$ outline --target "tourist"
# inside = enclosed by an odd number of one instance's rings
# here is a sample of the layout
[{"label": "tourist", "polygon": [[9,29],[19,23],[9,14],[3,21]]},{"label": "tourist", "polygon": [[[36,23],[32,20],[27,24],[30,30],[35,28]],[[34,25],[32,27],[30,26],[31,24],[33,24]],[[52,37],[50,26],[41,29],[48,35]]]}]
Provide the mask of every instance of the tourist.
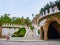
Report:
[{"label": "tourist", "polygon": [[11,39],[10,38],[10,33],[8,33],[7,36],[7,40]]}]

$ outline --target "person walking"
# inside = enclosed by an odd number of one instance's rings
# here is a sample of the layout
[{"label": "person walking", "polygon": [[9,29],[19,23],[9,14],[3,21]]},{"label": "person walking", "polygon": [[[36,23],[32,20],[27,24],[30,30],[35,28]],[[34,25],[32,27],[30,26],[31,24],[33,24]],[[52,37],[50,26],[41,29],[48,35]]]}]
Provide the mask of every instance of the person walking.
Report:
[{"label": "person walking", "polygon": [[10,33],[8,33],[7,36],[7,40],[11,39],[10,38]]}]

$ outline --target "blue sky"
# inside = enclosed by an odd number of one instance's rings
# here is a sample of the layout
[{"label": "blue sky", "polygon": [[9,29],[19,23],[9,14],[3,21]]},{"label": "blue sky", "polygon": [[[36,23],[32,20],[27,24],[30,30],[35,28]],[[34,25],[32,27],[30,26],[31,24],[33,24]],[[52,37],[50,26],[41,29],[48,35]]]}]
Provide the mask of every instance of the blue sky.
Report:
[{"label": "blue sky", "polygon": [[22,16],[26,18],[26,17],[30,17],[28,18],[32,19],[32,14],[38,14],[41,7],[42,7],[47,3],[50,1],[56,1],[54,0],[0,0],[0,16],[6,13],[11,14],[10,16],[12,17],[16,16],[14,17],[22,17]]}]

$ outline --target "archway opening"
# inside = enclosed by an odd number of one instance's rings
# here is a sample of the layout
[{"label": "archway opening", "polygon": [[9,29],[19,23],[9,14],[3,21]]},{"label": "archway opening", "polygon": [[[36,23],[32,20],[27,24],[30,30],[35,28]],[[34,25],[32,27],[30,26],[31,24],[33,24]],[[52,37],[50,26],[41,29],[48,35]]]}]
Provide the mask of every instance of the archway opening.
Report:
[{"label": "archway opening", "polygon": [[60,37],[57,27],[59,25],[56,21],[52,21],[54,22],[51,22],[48,28],[48,39],[60,39]]},{"label": "archway opening", "polygon": [[44,39],[44,30],[42,34],[42,39]]}]

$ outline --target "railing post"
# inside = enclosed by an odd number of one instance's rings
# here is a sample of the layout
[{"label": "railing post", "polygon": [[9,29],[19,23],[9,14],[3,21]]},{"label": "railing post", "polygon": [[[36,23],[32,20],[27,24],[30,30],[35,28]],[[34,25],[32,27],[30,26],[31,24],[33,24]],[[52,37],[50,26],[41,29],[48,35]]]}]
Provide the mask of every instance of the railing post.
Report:
[{"label": "railing post", "polygon": [[46,15],[49,13],[47,12],[49,11],[45,10]]},{"label": "railing post", "polygon": [[52,12],[52,8],[49,8],[49,12],[51,12],[49,14],[53,13]]},{"label": "railing post", "polygon": [[54,6],[55,10],[55,12],[59,12],[59,11],[57,6]]},{"label": "railing post", "polygon": [[44,15],[44,11],[42,16],[43,18]]}]

